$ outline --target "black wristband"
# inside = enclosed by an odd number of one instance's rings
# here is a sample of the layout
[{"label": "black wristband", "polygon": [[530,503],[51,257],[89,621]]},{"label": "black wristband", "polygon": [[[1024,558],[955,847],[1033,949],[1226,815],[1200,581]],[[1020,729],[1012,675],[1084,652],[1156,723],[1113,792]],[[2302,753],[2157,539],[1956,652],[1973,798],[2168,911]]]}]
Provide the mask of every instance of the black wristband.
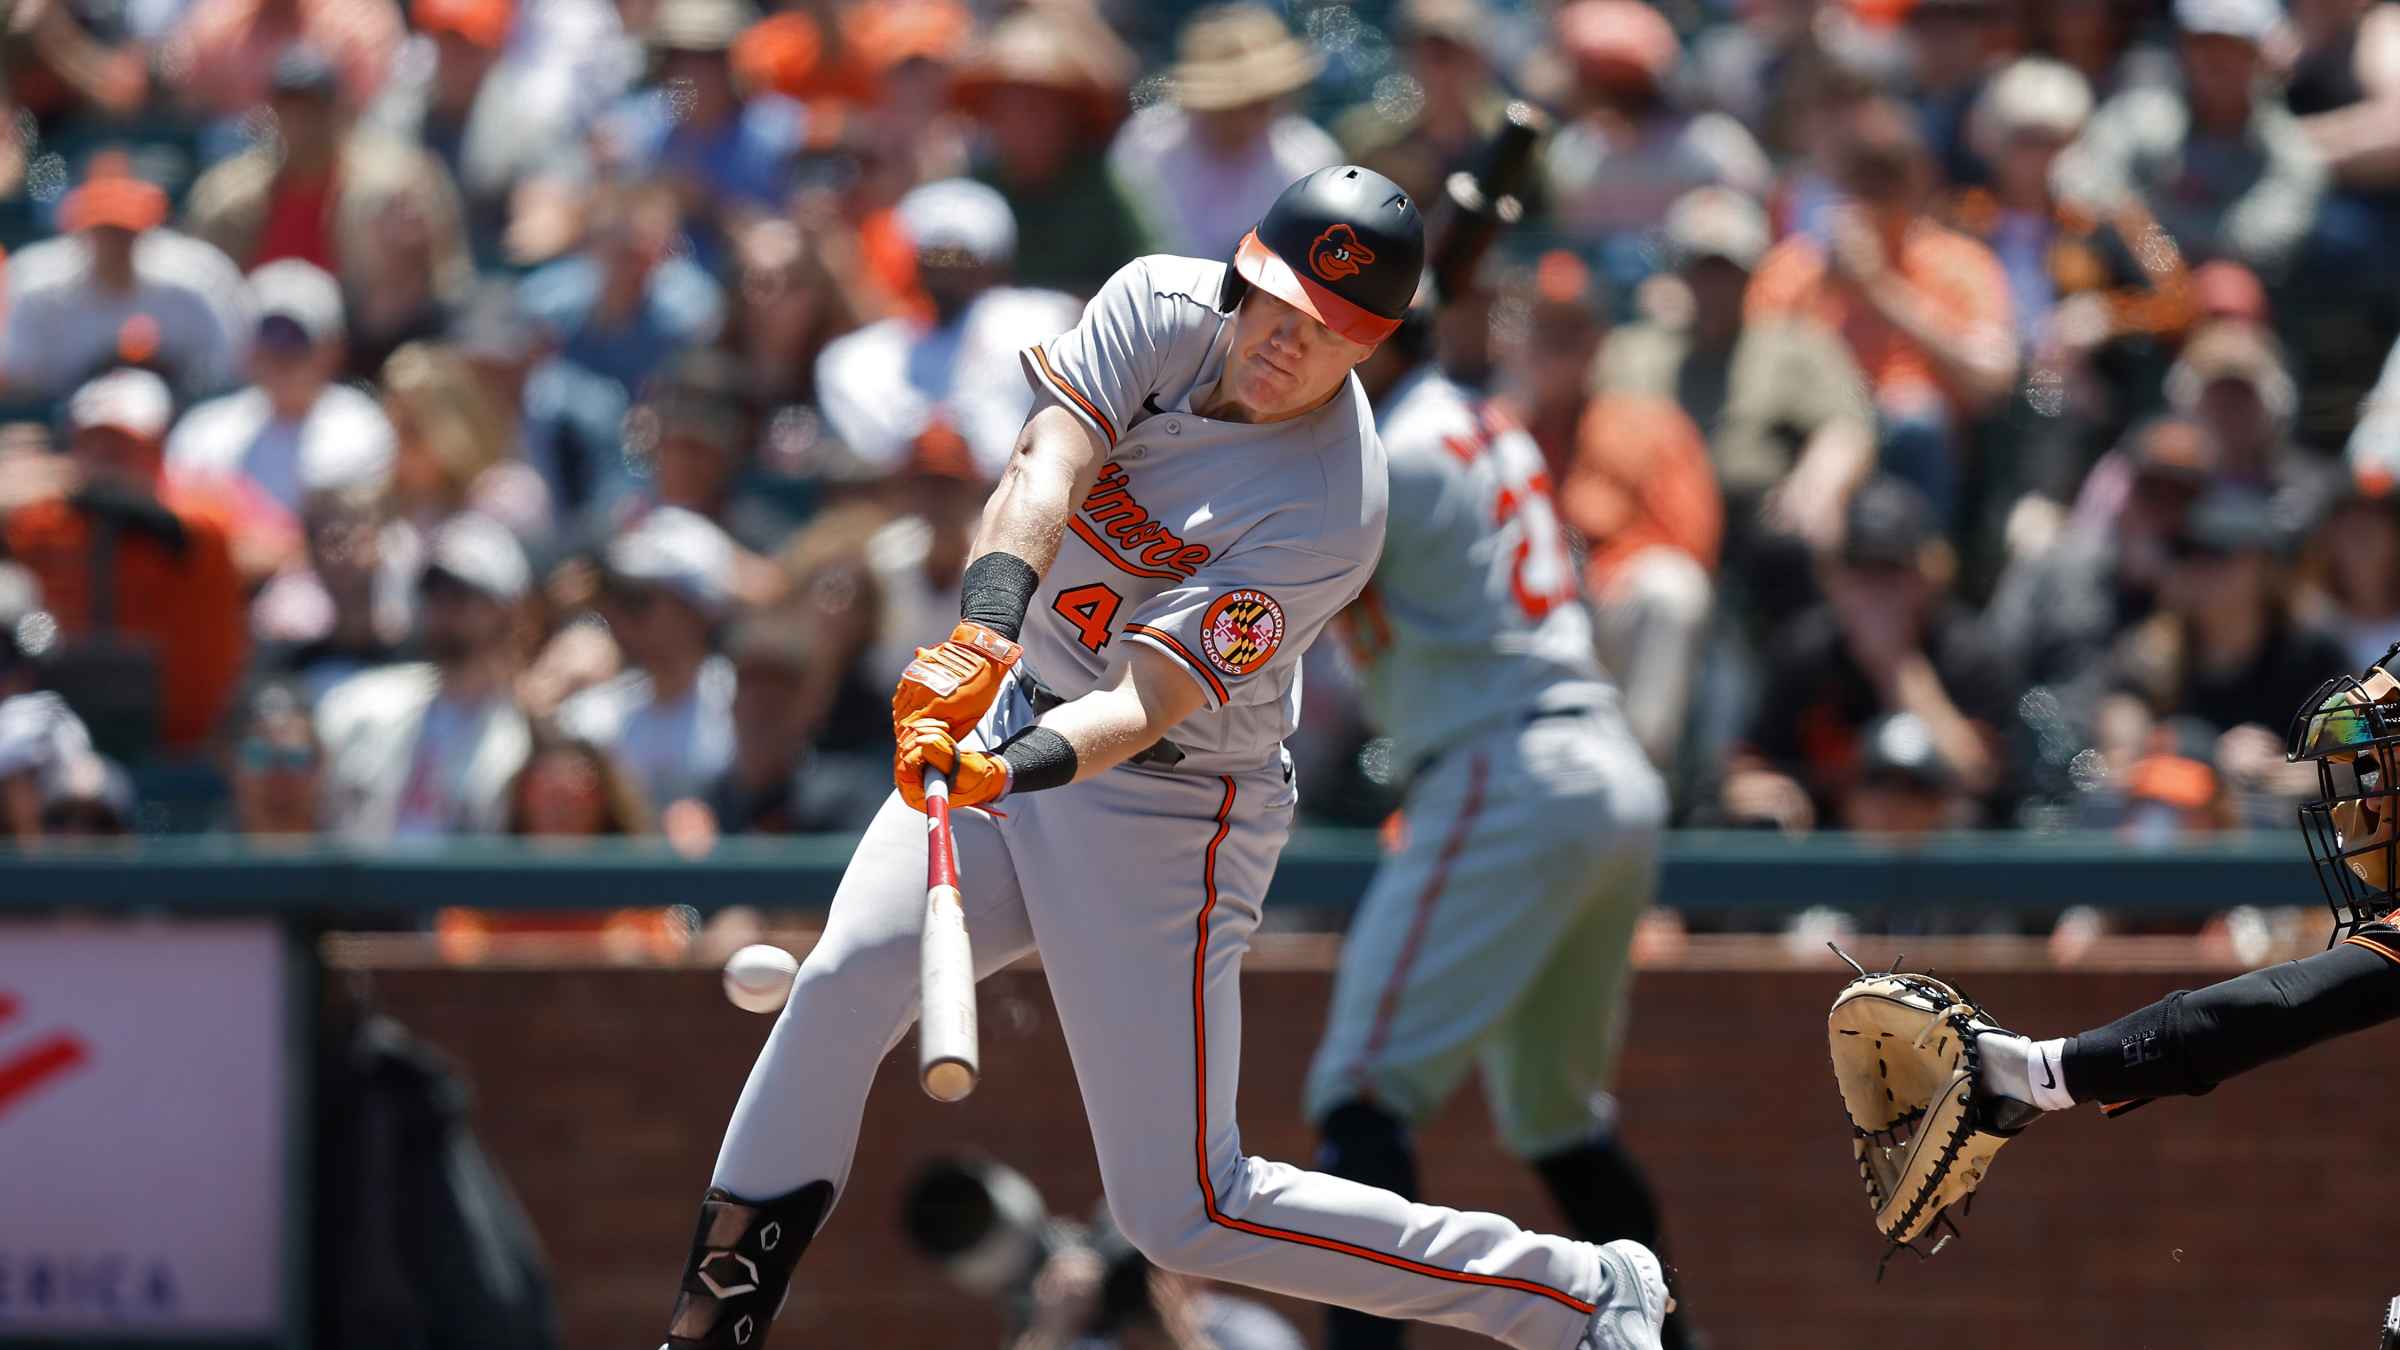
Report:
[{"label": "black wristband", "polygon": [[1064,736],[1048,727],[1033,726],[1013,736],[1000,747],[999,757],[1010,766],[1009,795],[1064,786],[1073,781],[1078,767],[1077,753]]},{"label": "black wristband", "polygon": [[1023,621],[1040,581],[1032,566],[1011,553],[991,552],[977,558],[964,571],[961,583],[961,618],[995,630],[1014,642],[1019,639]]}]

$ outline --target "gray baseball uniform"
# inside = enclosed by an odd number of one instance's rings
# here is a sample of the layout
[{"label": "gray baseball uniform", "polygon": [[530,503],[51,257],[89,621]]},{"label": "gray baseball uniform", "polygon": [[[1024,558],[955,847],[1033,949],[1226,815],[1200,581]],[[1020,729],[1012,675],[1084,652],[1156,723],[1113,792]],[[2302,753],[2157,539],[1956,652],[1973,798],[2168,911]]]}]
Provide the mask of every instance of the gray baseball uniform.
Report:
[{"label": "gray baseball uniform", "polygon": [[[1106,440],[1109,456],[1027,615],[1024,660],[975,736],[994,745],[1033,720],[1037,687],[1073,699],[1116,674],[1128,643],[1149,643],[1181,664],[1204,691],[1205,707],[1168,733],[1182,760],[1123,765],[1078,785],[1006,799],[1004,818],[962,811],[955,835],[980,974],[1038,946],[1079,1079],[1113,1218],[1153,1260],[1174,1269],[1398,1317],[1460,1326],[1514,1346],[1567,1350],[1581,1337],[1605,1278],[1596,1247],[1524,1231],[1502,1217],[1412,1204],[1384,1191],[1244,1155],[1234,1117],[1241,1029],[1238,972],[1296,802],[1283,740],[1295,723],[1300,653],[1365,583],[1381,547],[1386,474],[1370,411],[1355,379],[1317,411],[1265,426],[1217,422],[1190,411],[1221,374],[1233,321],[1215,311],[1221,264],[1156,256],[1127,264],[1090,304],[1077,328],[1025,353],[1038,396],[1066,407]],[[872,1070],[913,1018],[924,868],[923,821],[894,795],[868,831],[736,1109],[714,1179],[735,1196],[775,1196],[822,1178],[844,1186]]]},{"label": "gray baseball uniform", "polygon": [[1316,1121],[1346,1101],[1365,1098],[1410,1121],[1438,1106],[1479,1059],[1503,1137],[1519,1155],[1535,1159],[1590,1138],[1613,1069],[1631,929],[1654,895],[1656,838],[1666,809],[1663,788],[1622,719],[1614,690],[1599,669],[1571,555],[1552,509],[1542,455],[1527,433],[1428,367],[1391,394],[1382,423],[1390,455],[1390,548],[1346,625],[1363,668],[1366,711],[1414,773],[1402,810],[1402,843],[1377,874],[1346,939],[1326,1035],[1309,1074],[1308,1109]]}]

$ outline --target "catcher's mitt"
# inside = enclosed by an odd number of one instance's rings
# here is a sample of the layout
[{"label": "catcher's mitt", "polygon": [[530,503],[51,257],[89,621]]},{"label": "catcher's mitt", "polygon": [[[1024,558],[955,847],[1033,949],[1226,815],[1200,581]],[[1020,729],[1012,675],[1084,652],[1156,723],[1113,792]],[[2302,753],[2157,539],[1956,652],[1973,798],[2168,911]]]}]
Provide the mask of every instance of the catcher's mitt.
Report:
[{"label": "catcher's mitt", "polygon": [[1947,984],[1923,975],[1893,971],[1871,973],[1851,962],[1860,975],[1841,990],[1828,1015],[1829,1046],[1836,1079],[1854,1132],[1854,1151],[1878,1229],[1895,1250],[1912,1244],[1937,1223],[1956,1229],[1946,1210],[1970,1196],[1984,1178],[1999,1148],[2041,1112],[2032,1106],[1979,1089],[1975,1034],[2000,1031],[1973,1002]]}]

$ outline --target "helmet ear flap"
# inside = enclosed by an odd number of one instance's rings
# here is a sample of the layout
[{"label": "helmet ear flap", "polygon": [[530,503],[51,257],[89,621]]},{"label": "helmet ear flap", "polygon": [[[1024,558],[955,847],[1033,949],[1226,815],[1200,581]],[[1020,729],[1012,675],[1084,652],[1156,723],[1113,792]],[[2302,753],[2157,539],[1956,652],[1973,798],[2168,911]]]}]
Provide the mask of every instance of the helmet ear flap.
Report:
[{"label": "helmet ear flap", "polygon": [[1248,279],[1242,275],[1238,266],[1229,258],[1226,264],[1215,307],[1219,314],[1231,314],[1237,308],[1250,286]]}]

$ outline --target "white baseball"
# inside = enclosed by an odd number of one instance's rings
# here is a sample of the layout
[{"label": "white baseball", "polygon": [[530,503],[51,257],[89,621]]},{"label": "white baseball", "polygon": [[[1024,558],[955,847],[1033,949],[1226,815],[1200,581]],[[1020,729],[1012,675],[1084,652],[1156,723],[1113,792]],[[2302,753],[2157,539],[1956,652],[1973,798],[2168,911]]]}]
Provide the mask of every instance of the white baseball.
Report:
[{"label": "white baseball", "polygon": [[726,996],[735,1006],[754,1013],[766,1014],[778,1012],[785,1005],[799,968],[798,962],[792,954],[777,946],[762,943],[745,946],[733,953],[724,966],[723,983]]}]

